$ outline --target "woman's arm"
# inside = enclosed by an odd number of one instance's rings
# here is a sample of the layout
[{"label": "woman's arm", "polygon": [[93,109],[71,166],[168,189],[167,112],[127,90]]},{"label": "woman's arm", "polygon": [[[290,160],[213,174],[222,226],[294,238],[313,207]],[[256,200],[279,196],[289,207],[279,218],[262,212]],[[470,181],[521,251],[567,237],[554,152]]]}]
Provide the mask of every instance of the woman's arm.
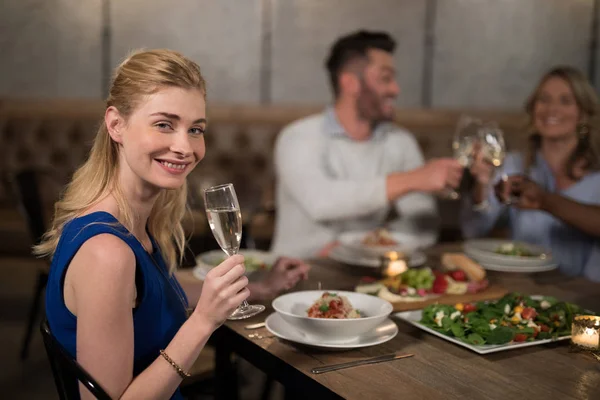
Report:
[{"label": "woman's arm", "polygon": [[589,235],[600,238],[600,206],[584,204],[563,196],[559,194],[546,192],[543,196],[540,203],[540,209],[549,213]]},{"label": "woman's arm", "polygon": [[[182,380],[173,367],[160,354],[152,364],[133,380],[134,345],[133,324],[133,306],[135,298],[135,257],[130,248],[116,236],[104,234],[91,238],[79,250],[70,265],[65,281],[65,301],[70,310],[77,316],[77,360],[102,385],[112,398],[123,398],[168,399],[178,387]],[[243,273],[243,257],[239,256],[229,259],[211,271],[205,282],[205,293],[192,316],[186,321],[164,351],[184,370],[189,370],[211,334],[247,295],[247,279],[241,277]],[[81,389],[82,399],[89,399],[93,396],[86,390]]]}]

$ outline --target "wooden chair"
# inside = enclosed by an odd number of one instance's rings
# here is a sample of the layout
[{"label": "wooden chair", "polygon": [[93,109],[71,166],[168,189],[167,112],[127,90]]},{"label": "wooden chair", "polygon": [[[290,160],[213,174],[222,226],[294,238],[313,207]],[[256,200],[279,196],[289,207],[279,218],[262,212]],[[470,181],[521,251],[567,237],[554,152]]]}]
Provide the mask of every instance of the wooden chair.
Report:
[{"label": "wooden chair", "polygon": [[[13,189],[18,201],[19,208],[26,221],[30,236],[33,244],[38,244],[46,230],[43,208],[38,182],[38,171],[28,169],[17,172],[12,179]],[[20,355],[23,360],[27,358],[33,331],[39,316],[42,298],[48,279],[48,266],[39,269],[34,289],[34,295],[31,303],[27,320],[27,327],[23,338]]]},{"label": "wooden chair", "polygon": [[101,386],[97,382],[64,348],[55,338],[52,334],[46,320],[44,319],[40,328],[48,357],[51,365],[57,391],[60,399],[63,400],[80,399],[79,388],[78,382],[81,382],[97,399],[104,400],[110,400],[111,398]]}]

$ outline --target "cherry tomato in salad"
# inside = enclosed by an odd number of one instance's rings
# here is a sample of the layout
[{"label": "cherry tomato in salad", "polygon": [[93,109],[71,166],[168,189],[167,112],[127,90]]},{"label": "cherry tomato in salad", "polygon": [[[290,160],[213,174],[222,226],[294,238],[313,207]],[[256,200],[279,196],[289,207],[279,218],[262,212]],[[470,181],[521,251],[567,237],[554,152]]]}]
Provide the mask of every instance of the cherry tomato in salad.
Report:
[{"label": "cherry tomato in salad", "polygon": [[526,341],[527,337],[527,335],[522,333],[517,333],[513,339],[514,342],[522,342]]},{"label": "cherry tomato in salad", "polygon": [[477,308],[476,306],[472,304],[467,303],[465,304],[464,305],[463,312],[466,313],[473,312],[477,310]]},{"label": "cherry tomato in salad", "polygon": [[524,319],[534,319],[537,315],[537,313],[535,309],[531,307],[525,307],[521,313],[521,317]]}]

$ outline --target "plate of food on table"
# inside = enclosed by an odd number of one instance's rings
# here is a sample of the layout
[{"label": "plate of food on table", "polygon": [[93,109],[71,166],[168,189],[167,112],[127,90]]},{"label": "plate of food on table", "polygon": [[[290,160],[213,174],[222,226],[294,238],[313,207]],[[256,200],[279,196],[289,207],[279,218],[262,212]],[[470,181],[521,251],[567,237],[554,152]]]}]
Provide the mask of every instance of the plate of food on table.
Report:
[{"label": "plate of food on table", "polygon": [[485,269],[503,272],[514,272],[529,273],[549,271],[558,268],[559,265],[553,257],[551,251],[541,246],[519,241],[492,239],[473,239],[465,242],[464,249],[465,253],[480,263]]},{"label": "plate of food on table", "polygon": [[575,304],[559,300],[554,297],[516,293],[509,293],[496,300],[458,303],[453,305],[445,304],[431,304],[423,309],[396,313],[396,317],[443,339],[467,348],[480,354],[484,354],[536,345],[569,339],[571,334],[571,325],[575,316],[583,314],[593,314],[593,312],[583,309]]},{"label": "plate of food on table", "polygon": [[388,301],[393,305],[395,311],[418,309],[434,303],[455,304],[462,301],[473,301],[499,298],[505,294],[507,290],[497,285],[490,285],[486,275],[486,271],[477,263],[462,253],[444,253],[441,258],[441,268],[433,269],[428,267],[418,268],[410,268],[398,275],[377,279],[370,277],[364,277],[355,288],[355,291],[379,297]]},{"label": "plate of food on table", "polygon": [[400,232],[388,230],[387,228],[378,228],[368,231],[353,231],[345,232],[338,236],[338,240],[342,246],[359,252],[379,256],[392,251],[407,253],[407,254],[418,249],[423,246],[418,237]]},{"label": "plate of food on table", "polygon": [[338,238],[339,245],[333,248],[329,253],[329,257],[333,260],[347,264],[373,268],[378,268],[381,264],[381,257],[392,252],[402,253],[406,257],[408,265],[412,267],[424,265],[428,257],[420,250],[427,244],[419,241],[419,239],[407,234],[399,232],[393,232],[383,228],[378,228],[370,231],[352,231],[341,234]]},{"label": "plate of food on table", "polygon": [[398,332],[398,326],[389,317],[393,311],[392,305],[386,300],[368,295],[354,292],[325,290],[310,290],[289,293],[280,296],[272,302],[274,313],[268,316],[265,322],[266,328],[275,336],[288,341],[323,349],[340,350],[372,346],[386,342],[394,338]]}]

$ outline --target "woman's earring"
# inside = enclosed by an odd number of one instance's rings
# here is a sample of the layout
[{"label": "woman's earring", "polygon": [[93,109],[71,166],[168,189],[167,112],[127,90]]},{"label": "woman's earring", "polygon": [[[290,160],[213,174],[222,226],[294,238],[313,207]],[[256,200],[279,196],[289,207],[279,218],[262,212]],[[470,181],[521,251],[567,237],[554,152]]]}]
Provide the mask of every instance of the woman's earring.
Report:
[{"label": "woman's earring", "polygon": [[589,129],[586,123],[581,123],[579,125],[578,123],[577,133],[580,140],[586,140],[589,133]]}]

